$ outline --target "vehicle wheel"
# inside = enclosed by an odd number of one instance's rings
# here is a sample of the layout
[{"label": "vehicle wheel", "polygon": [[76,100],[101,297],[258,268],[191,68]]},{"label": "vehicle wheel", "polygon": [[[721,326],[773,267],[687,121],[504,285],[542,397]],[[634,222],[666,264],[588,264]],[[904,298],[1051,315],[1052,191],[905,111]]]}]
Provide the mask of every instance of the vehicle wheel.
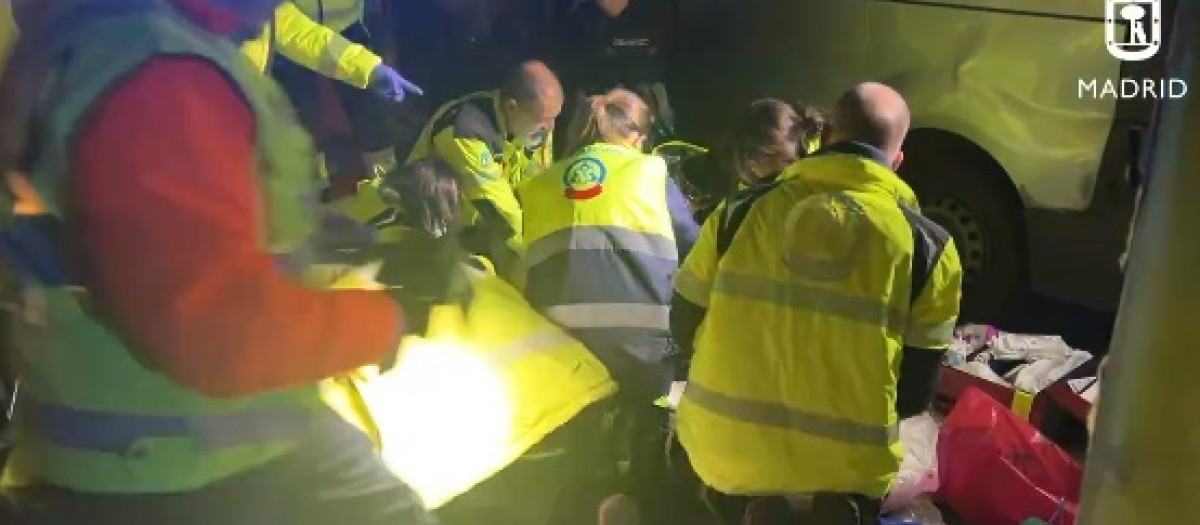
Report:
[{"label": "vehicle wheel", "polygon": [[1023,221],[1019,202],[1003,173],[990,160],[979,155],[948,155],[943,148],[925,148],[911,151],[899,171],[917,193],[924,214],[947,229],[954,239],[964,271],[964,292],[960,320],[967,321],[997,323],[1016,309],[1028,293]]}]

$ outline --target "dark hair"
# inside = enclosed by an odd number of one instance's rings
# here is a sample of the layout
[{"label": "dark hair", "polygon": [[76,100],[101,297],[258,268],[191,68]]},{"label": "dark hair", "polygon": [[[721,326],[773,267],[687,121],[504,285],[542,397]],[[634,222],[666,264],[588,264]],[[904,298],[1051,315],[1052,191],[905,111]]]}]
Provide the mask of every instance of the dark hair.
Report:
[{"label": "dark hair", "polygon": [[566,150],[570,155],[586,145],[598,142],[615,142],[632,138],[635,134],[649,135],[653,128],[653,114],[648,104],[633,92],[622,88],[617,88],[600,95],[589,97],[578,107],[568,127]]},{"label": "dark hair", "polygon": [[719,160],[732,177],[731,183],[735,184],[739,181],[752,184],[756,182],[756,174],[749,168],[752,162],[770,165],[786,165],[799,158],[802,126],[802,119],[791,105],[780,100],[767,98],[752,102],[747,111],[734,121],[725,141],[718,154]]},{"label": "dark hair", "polygon": [[799,145],[799,156],[804,157],[814,152],[807,149],[809,144],[823,145],[831,130],[831,120],[828,111],[823,108],[801,104],[797,104],[799,119],[798,125]]},{"label": "dark hair", "polygon": [[387,192],[385,199],[400,208],[407,226],[420,229],[435,237],[446,234],[456,226],[460,208],[460,194],[453,170],[442,160],[434,158],[427,158],[406,165],[387,176],[384,185]]}]

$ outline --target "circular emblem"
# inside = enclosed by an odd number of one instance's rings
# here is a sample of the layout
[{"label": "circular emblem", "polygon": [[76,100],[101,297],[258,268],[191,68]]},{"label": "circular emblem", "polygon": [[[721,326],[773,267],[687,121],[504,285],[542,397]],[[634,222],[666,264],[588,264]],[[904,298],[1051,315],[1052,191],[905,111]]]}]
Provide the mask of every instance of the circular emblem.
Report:
[{"label": "circular emblem", "polygon": [[584,157],[575,161],[566,169],[563,179],[565,189],[564,194],[566,198],[574,200],[585,200],[593,198],[601,194],[603,190],[603,184],[607,175],[607,169],[598,159],[591,157]]},{"label": "circular emblem", "polygon": [[502,170],[500,164],[496,162],[495,156],[491,151],[485,150],[480,153],[478,158],[479,166],[479,177],[488,182],[499,180],[502,174]]}]

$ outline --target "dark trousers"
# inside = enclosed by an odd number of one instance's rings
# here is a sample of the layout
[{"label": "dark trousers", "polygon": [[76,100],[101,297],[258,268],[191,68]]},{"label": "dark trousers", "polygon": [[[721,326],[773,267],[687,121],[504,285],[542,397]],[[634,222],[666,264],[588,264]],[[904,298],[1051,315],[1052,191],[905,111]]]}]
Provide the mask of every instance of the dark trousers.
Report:
[{"label": "dark trousers", "polygon": [[613,409],[610,403],[602,402],[585,409],[565,425],[549,435],[516,462],[436,511],[443,525],[585,525],[595,523],[598,507],[603,498],[616,490],[617,478],[615,454],[610,437]]},{"label": "dark trousers", "polygon": [[[378,151],[394,146],[396,132],[392,117],[394,109],[393,104],[371,92],[333,80],[334,89],[351,123],[357,143],[364,153]],[[321,108],[320,83],[324,80],[320,74],[284,59],[278,59],[273,62],[272,73],[289,97],[296,108],[301,121],[314,136],[321,137]],[[343,31],[343,36],[353,42],[370,47],[369,33],[360,22]]]},{"label": "dark trousers", "polygon": [[330,412],[310,431],[305,433],[297,450],[257,469],[190,493],[109,495],[82,493],[50,486],[41,486],[13,493],[22,515],[21,525],[127,525],[135,523],[185,525],[431,525],[434,521],[411,490],[382,465],[365,435]]},{"label": "dark trousers", "polygon": [[648,402],[626,398],[617,412],[613,436],[617,443],[623,468],[620,487],[621,491],[637,500],[642,516],[642,522],[648,524],[678,523],[673,517],[680,513],[682,503],[672,491],[669,471],[666,445],[669,441],[668,419],[669,412]]}]

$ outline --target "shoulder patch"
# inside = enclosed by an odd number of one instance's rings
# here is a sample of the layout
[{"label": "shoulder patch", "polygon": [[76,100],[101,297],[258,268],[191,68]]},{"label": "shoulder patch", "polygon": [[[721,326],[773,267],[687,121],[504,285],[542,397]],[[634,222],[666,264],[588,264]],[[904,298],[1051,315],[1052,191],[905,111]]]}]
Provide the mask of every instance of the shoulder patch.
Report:
[{"label": "shoulder patch", "polygon": [[565,197],[572,200],[589,200],[603,193],[603,185],[607,176],[607,169],[599,159],[589,156],[584,156],[572,162],[564,172],[563,178],[564,192]]}]

